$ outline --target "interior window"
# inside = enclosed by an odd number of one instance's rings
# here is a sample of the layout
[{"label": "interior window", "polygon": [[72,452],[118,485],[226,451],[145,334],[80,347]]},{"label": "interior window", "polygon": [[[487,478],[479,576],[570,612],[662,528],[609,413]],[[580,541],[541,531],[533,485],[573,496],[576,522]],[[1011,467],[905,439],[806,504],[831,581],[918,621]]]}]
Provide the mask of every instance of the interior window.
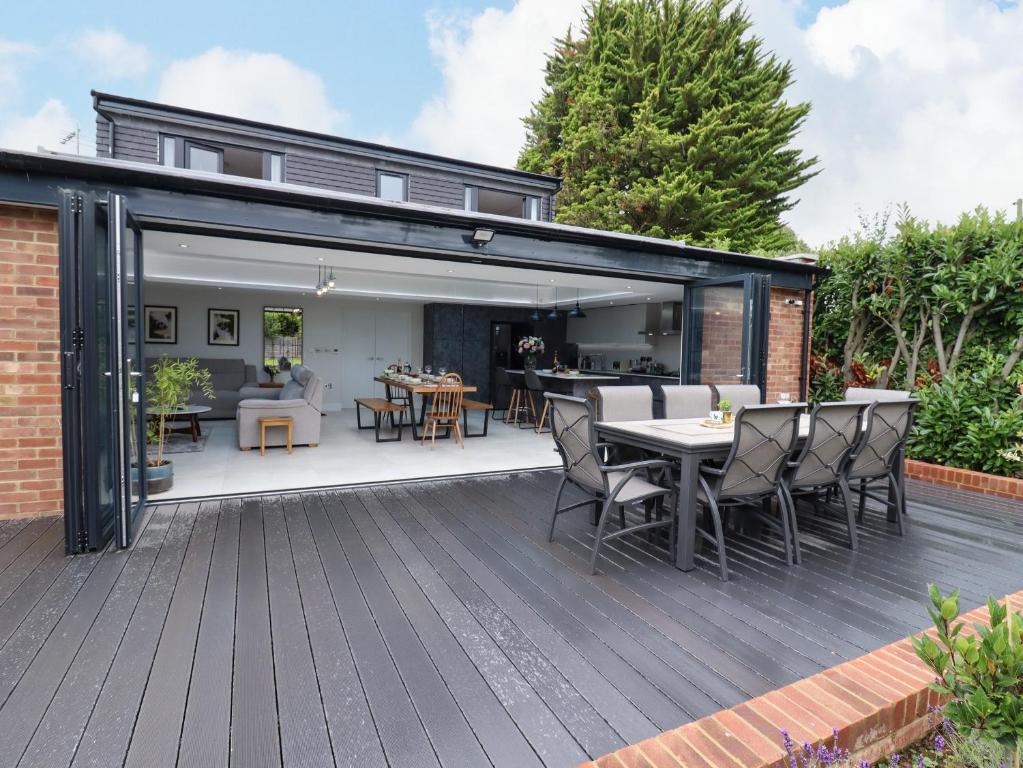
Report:
[{"label": "interior window", "polygon": [[173,167],[177,165],[177,155],[176,148],[177,142],[175,138],[170,136],[161,136],[161,164],[165,166]]},{"label": "interior window", "polygon": [[377,196],[382,199],[396,201],[403,201],[407,200],[407,175],[394,173],[378,172]]},{"label": "interior window", "polygon": [[517,193],[478,187],[466,187],[465,198],[466,210],[471,210],[479,212],[519,218],[539,219],[539,198],[524,195]]},{"label": "interior window", "polygon": [[223,150],[223,174],[248,178],[263,179],[263,152],[238,147],[226,146]]},{"label": "interior window", "polygon": [[283,182],[284,178],[284,160],[283,155],[277,154],[269,154],[269,180],[273,182]]},{"label": "interior window", "polygon": [[270,374],[289,370],[291,366],[301,364],[303,359],[303,332],[304,326],[303,309],[295,307],[268,306],[263,309],[264,341],[264,371]]},{"label": "interior window", "polygon": [[221,165],[222,153],[217,150],[205,147],[194,145],[188,145],[187,150],[187,167],[190,169],[216,173],[221,172]]}]

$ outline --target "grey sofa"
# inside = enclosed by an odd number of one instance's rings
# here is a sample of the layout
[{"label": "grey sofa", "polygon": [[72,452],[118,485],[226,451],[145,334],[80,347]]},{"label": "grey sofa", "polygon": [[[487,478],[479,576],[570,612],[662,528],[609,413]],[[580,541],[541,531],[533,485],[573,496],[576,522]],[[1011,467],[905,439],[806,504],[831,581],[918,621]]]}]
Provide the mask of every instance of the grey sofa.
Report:
[{"label": "grey sofa", "polygon": [[[291,380],[280,390],[269,390],[279,395],[276,399],[243,399],[237,405],[237,418],[239,449],[245,450],[260,446],[259,418],[266,416],[281,417],[290,415],[293,419],[293,445],[304,445],[315,446],[319,444],[322,412],[323,388],[322,380],[309,368],[299,365],[291,369]],[[266,446],[286,446],[287,434],[284,427],[272,427],[267,430]]]},{"label": "grey sofa", "polygon": [[[258,387],[256,367],[245,363],[244,359],[224,358],[196,358],[199,365],[210,371],[215,396],[212,400],[199,392],[193,392],[188,404],[208,406],[213,410],[199,417],[206,419],[229,419],[235,417],[238,403],[242,400],[251,398],[276,399],[280,390]],[[160,358],[147,358],[146,364],[148,372]],[[189,359],[180,357],[171,360]]]}]

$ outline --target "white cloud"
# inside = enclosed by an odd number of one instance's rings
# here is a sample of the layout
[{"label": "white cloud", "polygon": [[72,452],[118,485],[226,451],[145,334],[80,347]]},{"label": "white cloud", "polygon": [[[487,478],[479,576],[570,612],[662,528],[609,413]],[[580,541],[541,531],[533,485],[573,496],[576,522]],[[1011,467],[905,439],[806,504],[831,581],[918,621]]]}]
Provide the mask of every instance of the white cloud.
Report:
[{"label": "white cloud", "polygon": [[564,35],[571,24],[578,30],[582,3],[575,0],[520,0],[508,11],[489,8],[474,17],[430,17],[430,46],[441,66],[444,82],[443,91],[423,106],[412,127],[412,141],[431,151],[466,159],[506,166],[513,166],[526,136],[521,121],[543,88],[545,55],[553,50],[553,40]]},{"label": "white cloud", "polygon": [[227,50],[215,47],[195,57],[172,62],[161,76],[157,93],[159,101],[212,112],[324,132],[337,132],[347,119],[347,115],[331,106],[322,79],[315,73],[302,68],[278,54]]},{"label": "white cloud", "polygon": [[855,230],[859,211],[871,213],[906,201],[915,215],[934,220],[952,221],[961,213],[981,204],[997,210],[1010,208],[1013,200],[1023,194],[1023,147],[1018,128],[1023,122],[1023,66],[1018,41],[1023,39],[1023,9],[1019,4],[1001,7],[988,0],[852,0],[820,11],[806,30],[796,25],[796,0],[749,0],[756,30],[778,54],[793,61],[797,80],[789,95],[794,99],[809,99],[814,107],[796,144],[820,158],[822,172],[796,193],[802,202],[787,216],[797,232],[815,246]]},{"label": "white cloud", "polygon": [[20,73],[27,60],[33,58],[37,52],[36,47],[28,43],[0,39],[0,106],[13,101],[20,91]]},{"label": "white cloud", "polygon": [[18,149],[34,151],[40,146],[53,150],[67,151],[69,148],[59,146],[59,139],[75,128],[75,121],[65,105],[61,101],[51,98],[46,101],[35,114],[26,116],[9,116],[0,123],[0,147],[8,149]]},{"label": "white cloud", "polygon": [[110,28],[102,29],[86,29],[71,44],[72,51],[88,66],[92,68],[95,75],[109,79],[125,79],[139,77],[145,74],[149,67],[150,61],[149,53],[145,46],[131,42],[118,32]]}]

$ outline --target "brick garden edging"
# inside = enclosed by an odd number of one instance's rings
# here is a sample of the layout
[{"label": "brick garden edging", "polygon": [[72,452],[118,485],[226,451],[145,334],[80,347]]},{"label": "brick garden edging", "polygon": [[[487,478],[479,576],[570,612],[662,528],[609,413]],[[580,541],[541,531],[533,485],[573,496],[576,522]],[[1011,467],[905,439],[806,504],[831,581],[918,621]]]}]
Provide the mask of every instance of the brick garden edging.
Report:
[{"label": "brick garden edging", "polygon": [[[938,696],[927,688],[934,675],[916,658],[911,641],[907,638],[734,707],[658,735],[580,766],[584,768],[770,768],[786,756],[781,746],[780,730],[787,729],[795,743],[832,743],[832,728],[839,728],[839,744],[851,750],[856,759],[877,760],[922,738],[928,732],[928,707],[938,703]],[[986,605],[961,616],[968,623],[989,621]],[[1018,611],[1023,603],[1023,590],[1010,597],[1013,609]]]},{"label": "brick garden edging", "polygon": [[938,465],[911,459],[905,461],[905,471],[906,477],[922,480],[939,485],[967,490],[987,495],[1010,499],[1023,500],[1023,479],[1005,477],[981,472]]}]

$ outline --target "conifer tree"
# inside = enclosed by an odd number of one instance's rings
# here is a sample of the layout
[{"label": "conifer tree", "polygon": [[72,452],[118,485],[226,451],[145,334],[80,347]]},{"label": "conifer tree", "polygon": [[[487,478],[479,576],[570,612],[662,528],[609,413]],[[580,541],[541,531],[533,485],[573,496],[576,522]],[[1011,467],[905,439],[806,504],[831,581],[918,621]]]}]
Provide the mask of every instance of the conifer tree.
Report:
[{"label": "conifer tree", "polygon": [[816,158],[806,158],[790,144],[810,110],[809,103],[788,104],[783,96],[793,77],[792,66],[765,49],[762,41],[750,33],[751,21],[742,6],[729,0],[591,0],[580,35],[561,38],[547,64],[545,92],[526,119],[527,141],[518,161],[521,169],[562,176],[565,184],[558,197],[557,220],[570,224],[675,239],[745,251],[773,251],[793,247],[794,236],[780,217],[797,202],[789,195],[815,173]]}]

